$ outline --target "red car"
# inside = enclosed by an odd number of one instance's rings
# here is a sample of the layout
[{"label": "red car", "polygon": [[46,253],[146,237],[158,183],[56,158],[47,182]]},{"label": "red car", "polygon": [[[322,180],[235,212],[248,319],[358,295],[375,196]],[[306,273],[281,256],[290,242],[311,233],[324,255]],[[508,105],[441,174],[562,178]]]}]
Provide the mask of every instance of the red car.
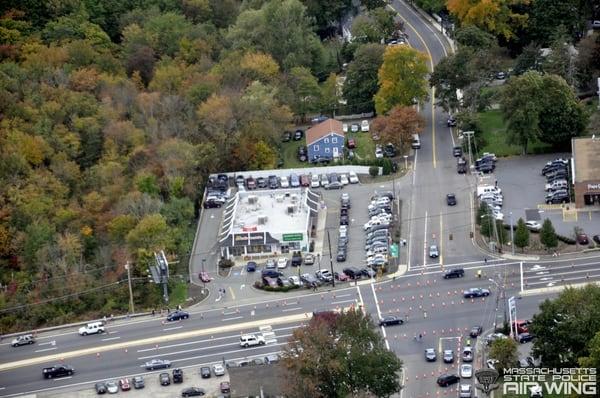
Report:
[{"label": "red car", "polygon": [[129,381],[126,377],[125,379],[120,379],[119,382],[120,387],[122,391],[127,391],[131,389],[131,386]]},{"label": "red car", "polygon": [[334,277],[339,281],[346,281],[350,280],[350,277],[343,272],[334,272]]},{"label": "red car", "polygon": [[353,149],[356,148],[356,144],[354,139],[350,138],[349,140],[348,138],[347,146],[349,149]]},{"label": "red car", "polygon": [[306,187],[310,186],[310,177],[307,175],[301,175],[300,178],[300,185],[304,187]]},{"label": "red car", "polygon": [[578,244],[583,245],[587,245],[589,244],[589,240],[587,234],[583,233],[581,233],[577,235],[576,239]]},{"label": "red car", "polygon": [[206,283],[211,281],[212,279],[208,274],[207,272],[203,271],[199,273],[199,277],[201,281]]}]

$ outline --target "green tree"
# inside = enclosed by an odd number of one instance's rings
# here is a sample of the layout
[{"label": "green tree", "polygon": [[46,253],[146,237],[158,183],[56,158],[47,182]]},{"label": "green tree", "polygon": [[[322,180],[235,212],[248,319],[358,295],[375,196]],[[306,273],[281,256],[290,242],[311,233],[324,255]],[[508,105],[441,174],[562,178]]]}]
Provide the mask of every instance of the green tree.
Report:
[{"label": "green tree", "polygon": [[585,89],[597,87],[596,86],[595,76],[600,76],[600,34],[595,34],[595,35],[584,37],[578,44],[577,48],[578,52],[575,63],[575,71],[577,79],[578,87]]},{"label": "green tree", "polygon": [[436,89],[437,104],[447,112],[460,107],[460,103],[457,97],[457,90],[462,90],[479,79],[478,73],[473,66],[473,61],[475,54],[472,49],[465,47],[461,47],[454,53],[444,58],[435,66],[434,70],[429,79],[430,86]]},{"label": "green tree", "polygon": [[339,101],[337,80],[337,76],[335,73],[331,73],[326,80],[320,87],[321,93],[320,92],[321,101],[320,108],[323,112],[328,114],[334,112],[340,106]]},{"label": "green tree", "polygon": [[540,234],[540,240],[543,245],[548,249],[554,248],[558,246],[558,241],[555,230],[550,219],[548,218],[544,220]]},{"label": "green tree", "polygon": [[375,328],[369,316],[358,310],[351,309],[343,314],[332,313],[312,318],[307,326],[294,330],[293,337],[285,350],[284,359],[286,396],[295,397],[343,397],[353,394],[361,394],[379,396],[389,396],[401,390],[397,372],[402,364],[395,354],[385,348],[382,337]]},{"label": "green tree", "polygon": [[168,249],[173,245],[173,242],[170,229],[169,228],[164,217],[159,214],[149,214],[140,220],[140,222],[127,234],[126,239],[127,242],[132,249],[143,249],[149,251],[154,251]]},{"label": "green tree", "polygon": [[415,0],[415,3],[421,8],[431,13],[438,13],[446,8],[446,1],[444,0]]},{"label": "green tree", "polygon": [[515,246],[521,248],[522,250],[529,245],[530,232],[527,228],[523,219],[519,218],[516,229],[514,233],[514,242]]},{"label": "green tree", "polygon": [[162,207],[160,211],[161,215],[165,218],[168,224],[172,226],[186,226],[192,224],[194,217],[194,206],[191,200],[186,197],[181,198],[173,198]]},{"label": "green tree", "polygon": [[530,70],[541,70],[541,66],[543,61],[543,58],[541,54],[541,49],[539,45],[535,43],[531,43],[524,47],[521,53],[517,58],[513,72],[514,75],[520,75]]},{"label": "green tree", "polygon": [[470,47],[474,49],[491,49],[496,43],[496,38],[489,33],[473,25],[467,25],[459,28],[454,32],[455,39],[462,47]]},{"label": "green tree", "polygon": [[290,70],[288,80],[288,84],[292,90],[294,99],[291,105],[295,114],[303,117],[308,113],[317,111],[319,108],[321,98],[320,97],[321,91],[317,79],[313,76],[308,68],[304,67],[295,67]]},{"label": "green tree", "polygon": [[496,369],[500,370],[501,369],[513,368],[516,366],[518,358],[518,351],[517,344],[514,339],[509,338],[505,339],[498,339],[493,342],[490,349],[489,357],[499,360]]},{"label": "green tree", "polygon": [[584,13],[586,11],[579,0],[566,0],[562,1],[544,0],[537,0],[531,3],[531,7],[529,11],[529,17],[527,25],[527,31],[532,40],[546,47],[555,35],[558,29],[562,29],[568,37],[572,37],[576,33],[583,31],[586,20]]},{"label": "green tree", "polygon": [[135,182],[137,188],[140,192],[145,193],[153,197],[157,197],[160,191],[157,178],[154,174],[143,172],[136,176]]},{"label": "green tree", "polygon": [[383,0],[360,0],[361,4],[369,10],[371,10],[384,7],[386,6],[386,2]]},{"label": "green tree", "polygon": [[428,72],[426,55],[408,46],[388,46],[383,57],[383,63],[378,73],[379,90],[375,96],[375,106],[378,114],[384,114],[397,105],[409,106],[414,104],[414,101],[420,101],[425,100],[428,96],[426,75],[427,77]]},{"label": "green tree", "polygon": [[367,44],[359,47],[356,51],[354,59],[349,65],[343,89],[343,95],[348,105],[348,110],[353,113],[373,111],[374,107],[373,97],[377,93],[378,87],[378,71],[383,62],[383,54],[386,48],[379,44]]},{"label": "green tree", "polygon": [[580,359],[592,356],[597,358],[597,334],[600,329],[600,288],[592,283],[581,288],[565,288],[556,299],[547,299],[539,305],[539,311],[532,317],[532,323],[529,327],[532,334],[536,336],[532,351],[535,357],[541,357],[543,367],[576,367]]},{"label": "green tree", "polygon": [[313,18],[316,22],[317,31],[321,37],[324,37],[331,34],[332,29],[339,26],[344,15],[352,9],[352,0],[302,0],[302,3],[307,7],[307,15]]},{"label": "green tree", "polygon": [[589,352],[588,356],[581,357],[577,360],[580,367],[596,368],[600,368],[600,332],[599,330],[589,342],[587,346]]},{"label": "green tree", "polygon": [[486,202],[481,201],[478,210],[476,221],[478,225],[482,225],[485,221],[486,222],[485,218],[489,213],[490,215],[490,211],[489,207]]}]

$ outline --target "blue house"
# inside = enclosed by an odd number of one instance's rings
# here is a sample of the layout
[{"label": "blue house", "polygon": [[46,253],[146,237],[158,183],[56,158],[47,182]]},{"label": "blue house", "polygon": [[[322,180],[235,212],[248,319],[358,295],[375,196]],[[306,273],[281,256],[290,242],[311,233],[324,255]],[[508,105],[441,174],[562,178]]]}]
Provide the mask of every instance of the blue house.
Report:
[{"label": "blue house", "polygon": [[313,162],[319,159],[335,159],[342,158],[344,153],[345,136],[341,122],[334,119],[328,119],[310,128],[306,132],[306,141],[309,161]]}]

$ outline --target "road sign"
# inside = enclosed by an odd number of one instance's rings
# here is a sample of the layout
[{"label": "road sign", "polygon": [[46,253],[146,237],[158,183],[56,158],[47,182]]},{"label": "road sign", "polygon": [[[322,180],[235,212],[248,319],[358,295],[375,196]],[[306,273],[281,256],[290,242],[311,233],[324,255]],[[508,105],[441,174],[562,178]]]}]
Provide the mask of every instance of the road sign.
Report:
[{"label": "road sign", "polygon": [[398,244],[392,244],[390,247],[390,252],[392,257],[394,258],[398,258],[399,256],[399,248]]}]

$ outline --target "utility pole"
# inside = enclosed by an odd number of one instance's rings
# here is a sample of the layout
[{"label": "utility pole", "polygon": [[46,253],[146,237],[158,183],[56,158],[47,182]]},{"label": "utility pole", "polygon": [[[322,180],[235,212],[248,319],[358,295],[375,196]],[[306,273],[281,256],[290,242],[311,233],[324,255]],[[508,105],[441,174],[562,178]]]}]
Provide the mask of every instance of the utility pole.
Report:
[{"label": "utility pole", "polygon": [[[202,259],[202,274],[204,274],[205,270],[205,263],[206,259]],[[203,279],[203,291],[205,288],[206,284]]]},{"label": "utility pole", "polygon": [[130,313],[133,314],[134,312],[134,306],[132,290],[130,267],[129,262],[128,261],[125,265],[125,269],[127,270],[128,283],[129,293],[129,301]]},{"label": "utility pole", "polygon": [[329,252],[330,266],[331,270],[332,282],[332,287],[335,287],[335,280],[333,268],[332,254],[331,250],[331,247],[330,232],[328,228],[327,233],[328,242]]},{"label": "utility pole", "polygon": [[467,135],[468,143],[469,161],[469,171],[471,170],[472,160],[471,137],[474,133],[474,131],[465,131],[461,134],[466,135]]},{"label": "utility pole", "polygon": [[513,219],[512,212],[510,212],[510,227],[511,245],[512,254],[513,256],[515,255],[514,242],[514,238],[513,223]]}]

